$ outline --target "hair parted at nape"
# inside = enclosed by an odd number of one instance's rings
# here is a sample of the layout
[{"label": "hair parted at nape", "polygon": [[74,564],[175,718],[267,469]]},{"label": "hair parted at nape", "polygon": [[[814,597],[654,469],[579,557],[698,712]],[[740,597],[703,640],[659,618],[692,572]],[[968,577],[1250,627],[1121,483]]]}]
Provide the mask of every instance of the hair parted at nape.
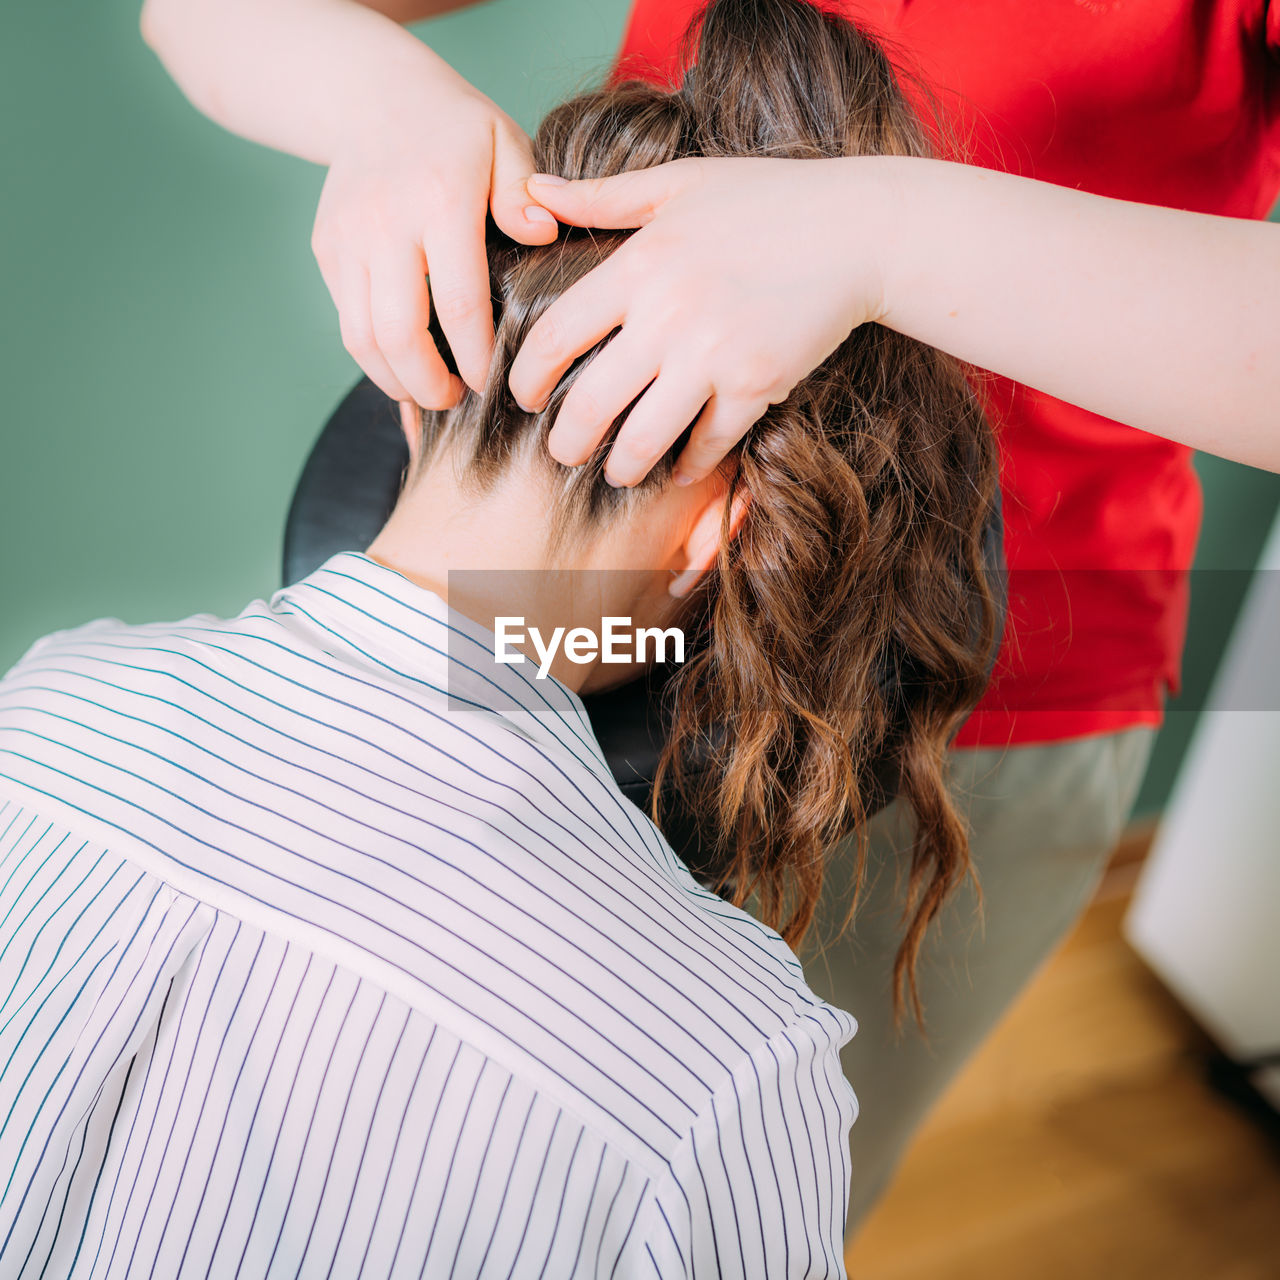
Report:
[{"label": "hair parted at nape", "polygon": [[[733,493],[748,495],[745,519],[692,599],[703,640],[669,687],[673,727],[658,773],[705,822],[704,837],[718,842],[718,887],[796,944],[810,925],[822,886],[826,849],[843,834],[858,833],[857,881],[862,879],[871,762],[894,756],[899,792],[915,813],[914,842],[904,858],[908,901],[894,979],[898,1011],[906,996],[921,1019],[914,964],[926,929],[951,891],[971,872],[966,831],[945,785],[946,745],[985,687],[998,614],[982,553],[998,482],[993,434],[962,367],[938,350],[875,324],[865,324],[755,425],[725,463]],[[533,143],[537,168],[569,178],[605,177],[686,157],[753,156],[816,158],[871,154],[931,154],[921,122],[908,105],[882,48],[848,21],[798,0],[714,0],[688,29],[682,82],[667,91],[642,82],[621,83],[568,100],[545,117]],[[637,488],[614,490],[603,479],[603,464],[624,414],[583,468],[561,468],[545,453],[545,440],[566,391],[604,342],[569,370],[541,413],[525,414],[506,386],[511,362],[534,321],[562,292],[626,241],[629,232],[563,230],[557,243],[532,249],[495,236],[490,246],[497,347],[485,387],[450,411],[422,412],[424,462],[446,436],[472,481],[485,487],[517,456],[544,459],[556,495],[550,518],[557,529],[586,532],[668,484],[684,435]]]}]

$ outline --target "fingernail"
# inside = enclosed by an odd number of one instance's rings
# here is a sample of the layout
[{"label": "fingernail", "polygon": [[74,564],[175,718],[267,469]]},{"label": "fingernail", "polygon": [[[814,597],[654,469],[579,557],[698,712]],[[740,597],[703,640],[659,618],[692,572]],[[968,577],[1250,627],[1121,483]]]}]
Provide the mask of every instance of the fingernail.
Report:
[{"label": "fingernail", "polygon": [[550,186],[558,186],[567,185],[567,179],[557,175],[538,173],[530,176],[527,181],[531,184],[535,183]]},{"label": "fingernail", "polygon": [[556,223],[556,219],[551,212],[538,205],[532,205],[525,208],[524,213],[526,220],[532,223]]},{"label": "fingernail", "polygon": [[611,487],[617,489],[626,487],[623,482],[612,477],[606,472],[604,478],[607,484]]},{"label": "fingernail", "polygon": [[676,486],[682,487],[686,487],[694,483],[694,479],[682,471],[676,470],[673,476],[673,481]]}]

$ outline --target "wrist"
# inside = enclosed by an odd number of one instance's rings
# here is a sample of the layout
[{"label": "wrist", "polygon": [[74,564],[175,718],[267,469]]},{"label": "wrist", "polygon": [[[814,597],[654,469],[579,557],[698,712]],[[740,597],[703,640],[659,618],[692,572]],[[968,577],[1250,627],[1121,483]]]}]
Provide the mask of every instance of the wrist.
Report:
[{"label": "wrist", "polygon": [[835,238],[856,311],[853,323],[877,322],[891,326],[894,307],[900,302],[906,278],[904,246],[911,240],[910,219],[923,197],[919,192],[931,160],[898,156],[855,156],[832,161],[838,172],[839,195],[831,205],[839,218]]},{"label": "wrist", "polygon": [[354,19],[366,29],[360,33],[353,30],[349,48],[361,50],[359,57],[349,58],[342,79],[332,86],[334,103],[340,108],[330,116],[332,125],[325,162],[329,164],[346,155],[365,159],[378,150],[381,142],[404,135],[406,128],[425,131],[444,114],[441,104],[471,88],[441,57],[406,29],[366,9]]}]

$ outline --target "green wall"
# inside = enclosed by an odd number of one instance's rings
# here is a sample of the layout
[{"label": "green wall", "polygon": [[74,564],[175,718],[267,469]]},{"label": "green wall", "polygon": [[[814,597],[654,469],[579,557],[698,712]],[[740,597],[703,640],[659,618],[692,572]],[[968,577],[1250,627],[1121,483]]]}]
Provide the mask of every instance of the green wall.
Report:
[{"label": "green wall", "polygon": [[[228,137],[188,107],[137,35],[137,5],[74,0],[70,5],[10,5],[0,43],[0,343],[4,404],[0,419],[0,669],[6,668],[37,635],[107,614],[135,621],[232,610],[277,585],[281,526],[289,495],[310,440],[356,371],[342,349],[333,310],[309,254],[309,231],[322,175],[317,169]],[[432,45],[529,128],[548,105],[602,73],[620,35],[627,0],[499,0],[430,24]],[[1208,461],[1205,558],[1217,566],[1248,567],[1280,491],[1276,479]],[[1193,685],[1211,670],[1233,606],[1228,598],[1196,613],[1189,670]],[[1186,715],[1173,715],[1141,803],[1159,805],[1186,735]]]},{"label": "green wall", "polygon": [[[0,670],[7,669],[33,639],[51,630],[112,614],[133,622],[233,610],[277,585],[282,522],[292,488],[312,437],[358,371],[341,346],[336,316],[310,254],[309,236],[323,171],[226,135],[189,106],[137,34],[140,1],[73,0],[69,5],[5,5],[0,46],[0,335]],[[431,44],[528,128],[566,94],[603,74],[620,39],[626,0],[499,0],[430,24]]]}]

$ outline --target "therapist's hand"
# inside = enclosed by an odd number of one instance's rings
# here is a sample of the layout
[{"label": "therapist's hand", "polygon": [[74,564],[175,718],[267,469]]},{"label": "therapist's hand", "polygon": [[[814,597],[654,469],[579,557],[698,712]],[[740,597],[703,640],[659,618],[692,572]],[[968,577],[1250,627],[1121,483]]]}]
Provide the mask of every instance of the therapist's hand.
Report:
[{"label": "therapist's hand", "polygon": [[884,193],[874,176],[874,160],[722,159],[683,160],[610,178],[566,183],[537,174],[528,185],[539,202],[565,223],[602,228],[640,228],[624,245],[560,297],[534,325],[512,366],[509,384],[518,404],[540,409],[572,361],[616,328],[620,330],[569,391],[547,442],[554,459],[570,467],[585,462],[613,421],[642,392],[610,451],[605,478],[620,487],[638,483],[691,422],[697,425],[677,462],[676,483],[697,481],[709,474],[771,404],[781,401],[860,324],[877,318],[884,306],[874,244],[886,225]]},{"label": "therapist's hand", "polygon": [[[409,90],[398,80],[380,117],[365,104],[359,127],[334,150],[318,208],[311,246],[337,308],[344,346],[374,382],[396,401],[412,400],[426,408],[446,408],[458,400],[463,386],[449,373],[427,330],[432,300],[463,381],[476,390],[483,384],[492,353],[493,331],[485,235],[486,212],[509,237],[527,244],[544,244],[556,239],[557,222],[531,199],[524,183],[533,170],[529,138],[508,116],[432,54],[433,66]],[[431,276],[430,299],[425,277]]]}]

